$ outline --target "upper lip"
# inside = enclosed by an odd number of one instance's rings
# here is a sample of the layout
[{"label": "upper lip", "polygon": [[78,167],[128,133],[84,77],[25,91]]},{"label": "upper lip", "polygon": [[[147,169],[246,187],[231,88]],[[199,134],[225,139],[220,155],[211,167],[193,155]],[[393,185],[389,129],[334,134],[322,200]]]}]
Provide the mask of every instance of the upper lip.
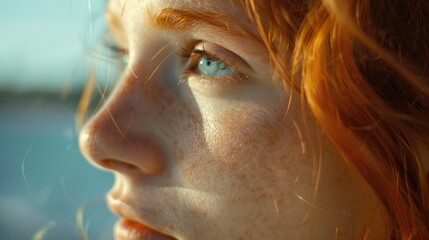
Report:
[{"label": "upper lip", "polygon": [[140,214],[136,207],[134,207],[131,203],[126,201],[119,198],[114,197],[114,195],[110,194],[108,194],[107,199],[108,204],[110,208],[114,213],[123,218],[126,219],[136,222],[156,231],[164,235],[173,239],[177,239],[173,237],[169,233],[165,233],[165,229],[161,230],[161,229],[149,224],[147,220]]},{"label": "upper lip", "polygon": [[144,225],[148,225],[145,220],[140,217],[136,208],[132,205],[129,203],[121,199],[113,197],[110,193],[107,197],[107,201],[110,208],[115,214],[123,218],[127,219],[144,224]]}]

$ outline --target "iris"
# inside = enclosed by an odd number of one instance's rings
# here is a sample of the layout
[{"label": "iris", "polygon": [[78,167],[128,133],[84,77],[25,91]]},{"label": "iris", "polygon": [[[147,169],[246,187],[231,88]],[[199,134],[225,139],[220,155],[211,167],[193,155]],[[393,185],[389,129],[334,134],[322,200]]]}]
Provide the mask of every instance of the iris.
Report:
[{"label": "iris", "polygon": [[202,54],[198,62],[198,69],[199,73],[203,76],[225,76],[233,74],[237,71],[232,67],[228,65],[223,61],[221,59],[217,59],[212,57],[205,54]]}]

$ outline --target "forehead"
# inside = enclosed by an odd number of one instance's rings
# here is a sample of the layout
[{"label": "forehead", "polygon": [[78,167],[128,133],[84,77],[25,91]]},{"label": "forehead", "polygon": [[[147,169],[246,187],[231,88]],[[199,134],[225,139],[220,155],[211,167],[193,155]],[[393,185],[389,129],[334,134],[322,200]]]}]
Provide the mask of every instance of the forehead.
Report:
[{"label": "forehead", "polygon": [[[223,16],[225,20],[230,22],[230,24],[236,23],[245,26],[249,30],[253,28],[253,26],[244,10],[238,2],[233,0],[111,0],[109,4],[109,11],[117,16],[122,16],[126,18],[122,20],[130,21],[128,20],[138,21],[144,18],[156,18],[157,14],[164,9],[174,9],[192,11],[199,13],[215,13],[212,18]],[[128,18],[127,15],[131,17],[131,19]]]},{"label": "forehead", "polygon": [[227,11],[231,11],[233,12],[238,5],[232,0],[110,0],[110,5],[114,5],[116,7],[126,8],[132,6],[141,6],[139,7],[145,6],[165,8],[184,8],[198,10],[204,10]]},{"label": "forehead", "polygon": [[[250,20],[246,12],[236,0],[204,0],[200,1],[188,0],[111,0],[109,7],[109,14],[113,15],[114,23],[122,27],[128,39],[129,46],[137,53],[144,48],[145,42],[151,42],[156,41],[157,36],[167,33],[171,40],[180,39],[186,35],[188,40],[193,39],[209,41],[221,46],[240,55],[257,56],[253,61],[260,59],[267,61],[267,50],[256,27]],[[180,45],[180,41],[173,43]],[[168,30],[166,32],[157,30]],[[180,27],[177,27],[179,22]]]}]

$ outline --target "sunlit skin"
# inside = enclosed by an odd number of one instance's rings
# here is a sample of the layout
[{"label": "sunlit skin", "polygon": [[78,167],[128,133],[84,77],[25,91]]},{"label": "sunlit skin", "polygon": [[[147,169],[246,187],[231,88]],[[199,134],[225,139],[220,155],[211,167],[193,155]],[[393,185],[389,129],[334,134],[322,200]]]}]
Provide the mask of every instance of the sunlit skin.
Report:
[{"label": "sunlit skin", "polygon": [[[206,239],[338,239],[363,238],[366,234],[369,239],[382,239],[385,232],[382,207],[363,180],[353,172],[311,118],[304,125],[301,102],[298,93],[284,88],[283,84],[271,73],[266,48],[257,42],[204,23],[178,31],[158,27],[154,18],[165,8],[182,9],[194,11],[214,11],[235,16],[237,21],[251,32],[257,33],[243,11],[227,1],[208,1],[212,7],[202,1],[198,7],[190,1],[179,0],[173,1],[148,0],[144,1],[114,1],[109,4],[111,28],[120,47],[128,49],[129,63],[114,92],[104,106],[86,125],[81,133],[80,142],[83,153],[97,166],[111,170],[115,173],[116,181],[107,198],[112,210],[123,217],[143,224],[172,237],[185,240]],[[199,42],[196,48],[203,46],[204,50],[215,54],[242,73],[220,77],[201,76],[195,69],[186,69],[187,60],[175,53],[185,42]],[[185,70],[195,71],[184,79],[180,78]],[[124,237],[116,229],[116,237],[120,239]]]}]

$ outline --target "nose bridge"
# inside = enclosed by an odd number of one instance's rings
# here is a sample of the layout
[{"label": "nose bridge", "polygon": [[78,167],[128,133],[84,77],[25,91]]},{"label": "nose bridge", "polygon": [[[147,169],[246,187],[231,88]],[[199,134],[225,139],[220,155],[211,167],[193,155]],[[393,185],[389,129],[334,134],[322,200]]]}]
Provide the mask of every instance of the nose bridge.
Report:
[{"label": "nose bridge", "polygon": [[129,66],[128,76],[122,85],[123,88],[127,88],[133,90],[134,96],[140,103],[144,105],[143,109],[161,105],[173,95],[176,93],[177,83],[171,80],[176,73],[175,70],[174,57],[176,52],[171,41],[169,42],[161,37],[157,38],[153,37],[143,40],[142,41],[141,46],[137,47],[135,51],[139,51],[138,58],[131,59],[132,62]]},{"label": "nose bridge", "polygon": [[131,70],[124,76],[111,96],[105,104],[99,111],[85,126],[80,135],[80,144],[82,151],[87,158],[94,163],[99,166],[128,174],[130,171],[148,174],[153,174],[159,172],[164,165],[166,155],[162,145],[162,141],[158,138],[153,125],[160,123],[159,119],[154,119],[155,115],[151,113],[164,104],[160,97],[165,89],[154,79],[144,82],[145,78],[151,76],[151,71],[147,64],[145,69],[138,64],[133,67],[138,71]]}]

